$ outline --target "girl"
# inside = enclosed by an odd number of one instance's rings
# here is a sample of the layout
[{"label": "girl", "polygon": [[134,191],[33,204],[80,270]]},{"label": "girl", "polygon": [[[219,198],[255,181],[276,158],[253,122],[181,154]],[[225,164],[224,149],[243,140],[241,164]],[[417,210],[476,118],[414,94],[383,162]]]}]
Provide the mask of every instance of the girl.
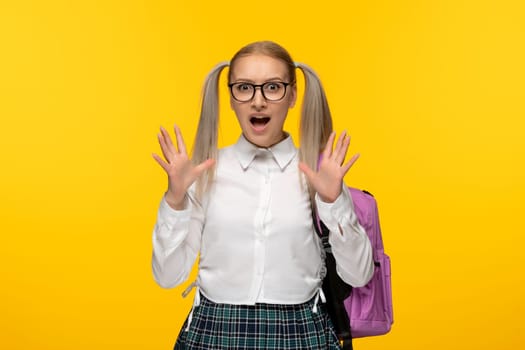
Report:
[{"label": "girl", "polygon": [[[341,349],[324,307],[321,286],[325,271],[322,246],[314,227],[315,211],[330,230],[329,239],[337,264],[338,275],[351,286],[364,286],[373,274],[372,249],[366,233],[357,221],[350,195],[344,188],[343,178],[357,158],[357,154],[345,163],[350,138],[344,132],[336,139],[326,98],[319,80],[313,71],[305,65],[294,63],[287,51],[276,43],[266,41],[253,43],[240,49],[229,63],[222,63],[215,67],[206,79],[201,114],[194,145],[193,160],[189,158],[180,129],[175,125],[176,144],[163,127],[158,137],[163,156],[152,155],[168,176],[168,188],[161,202],[153,235],[153,274],[158,284],[168,289],[186,281],[198,254],[199,269],[193,306],[175,344],[176,349]],[[217,150],[218,118],[218,84],[220,72],[229,65],[230,102],[243,133],[234,145]],[[295,105],[297,97],[296,68],[302,69],[306,82],[300,129],[301,142],[298,151],[290,136],[283,129],[288,110]]]}]

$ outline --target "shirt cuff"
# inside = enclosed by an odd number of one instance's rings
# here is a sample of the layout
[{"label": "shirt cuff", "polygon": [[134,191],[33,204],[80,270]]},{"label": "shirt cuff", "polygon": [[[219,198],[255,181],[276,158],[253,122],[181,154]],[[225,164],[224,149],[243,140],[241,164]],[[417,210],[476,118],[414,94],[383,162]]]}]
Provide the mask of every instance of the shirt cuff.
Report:
[{"label": "shirt cuff", "polygon": [[331,232],[341,232],[340,228],[346,226],[349,222],[349,220],[354,209],[353,202],[346,185],[343,182],[343,187],[341,193],[334,202],[330,203],[322,201],[316,192],[315,198],[319,216],[323,222]]},{"label": "shirt cuff", "polygon": [[157,221],[159,226],[160,230],[157,231],[161,239],[169,238],[171,235],[172,229],[176,224],[180,225],[182,223],[188,222],[191,218],[191,211],[192,207],[190,202],[186,196],[184,206],[185,209],[181,210],[176,210],[171,207],[167,202],[163,195],[159,208]]}]

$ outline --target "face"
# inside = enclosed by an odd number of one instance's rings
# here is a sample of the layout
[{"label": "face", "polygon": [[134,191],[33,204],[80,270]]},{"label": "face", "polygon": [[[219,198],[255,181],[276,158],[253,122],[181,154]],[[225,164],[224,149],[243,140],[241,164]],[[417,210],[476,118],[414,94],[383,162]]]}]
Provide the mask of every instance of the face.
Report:
[{"label": "face", "polygon": [[[289,109],[295,105],[296,97],[297,96],[295,83],[286,87],[286,93],[284,98],[278,101],[272,101],[266,100],[263,96],[260,88],[256,88],[255,95],[252,100],[245,102],[239,102],[230,95],[230,100],[231,106],[236,115],[244,136],[250,142],[260,147],[269,147],[283,140],[285,136],[283,128],[286,117]],[[269,82],[281,82],[290,83],[285,63],[272,57],[263,55],[251,55],[238,58],[235,62],[231,75],[230,83],[246,82],[257,85]]]}]

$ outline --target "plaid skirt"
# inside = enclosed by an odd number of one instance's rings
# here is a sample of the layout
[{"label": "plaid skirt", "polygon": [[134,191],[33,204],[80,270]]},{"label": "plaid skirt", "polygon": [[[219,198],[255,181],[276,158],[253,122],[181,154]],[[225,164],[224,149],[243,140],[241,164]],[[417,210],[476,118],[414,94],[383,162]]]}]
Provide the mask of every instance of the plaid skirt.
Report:
[{"label": "plaid skirt", "polygon": [[323,304],[319,302],[316,314],[312,310],[314,303],[314,299],[302,304],[292,305],[259,304],[253,305],[242,305],[218,304],[213,302],[201,295],[200,304],[194,308],[190,326],[186,331],[188,319],[184,323],[173,350],[203,350],[220,349],[267,350],[325,350],[329,349],[340,350],[340,345],[330,320]]}]

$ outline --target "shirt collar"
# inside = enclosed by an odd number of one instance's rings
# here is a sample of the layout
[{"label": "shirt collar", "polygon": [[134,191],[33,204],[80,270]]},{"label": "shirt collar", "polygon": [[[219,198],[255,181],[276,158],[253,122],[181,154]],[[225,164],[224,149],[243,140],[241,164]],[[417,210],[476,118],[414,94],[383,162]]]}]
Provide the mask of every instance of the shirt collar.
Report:
[{"label": "shirt collar", "polygon": [[242,135],[239,138],[237,142],[234,146],[235,152],[241,166],[245,170],[248,168],[260,150],[268,150],[272,155],[274,159],[279,166],[281,170],[284,170],[289,163],[290,163],[297,153],[297,150],[290,135],[287,133],[285,139],[269,148],[261,148],[251,143]]}]

